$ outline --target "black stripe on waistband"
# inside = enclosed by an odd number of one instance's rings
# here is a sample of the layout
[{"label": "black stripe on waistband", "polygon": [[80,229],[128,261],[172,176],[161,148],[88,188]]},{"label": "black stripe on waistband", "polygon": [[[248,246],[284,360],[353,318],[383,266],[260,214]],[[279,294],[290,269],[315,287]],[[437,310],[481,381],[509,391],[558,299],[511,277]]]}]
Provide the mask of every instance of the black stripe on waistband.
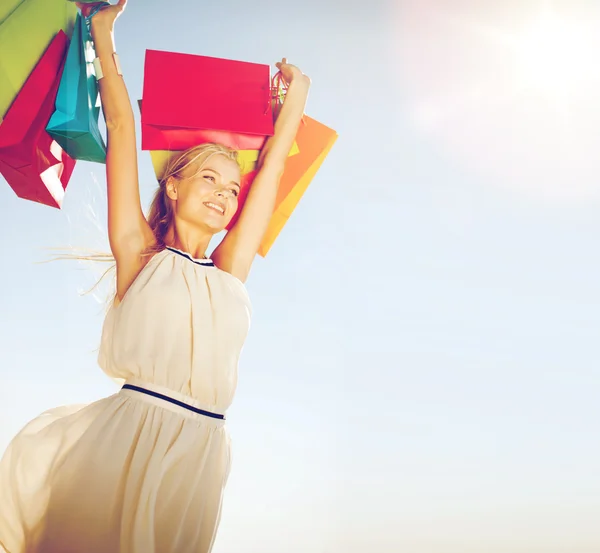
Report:
[{"label": "black stripe on waistband", "polygon": [[124,384],[121,389],[128,389],[149,395],[162,400],[166,401],[201,415],[221,420],[225,420],[225,416],[220,414],[210,412],[189,405],[185,403],[156,392],[130,384]]}]

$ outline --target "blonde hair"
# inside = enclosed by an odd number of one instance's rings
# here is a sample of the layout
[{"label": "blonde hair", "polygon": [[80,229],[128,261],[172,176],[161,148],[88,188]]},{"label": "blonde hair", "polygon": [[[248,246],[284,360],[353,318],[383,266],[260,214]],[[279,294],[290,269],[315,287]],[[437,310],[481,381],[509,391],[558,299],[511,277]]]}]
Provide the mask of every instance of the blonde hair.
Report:
[{"label": "blonde hair", "polygon": [[[193,147],[183,152],[178,156],[172,156],[169,160],[165,171],[159,181],[159,186],[154,195],[150,208],[147,220],[155,238],[155,244],[145,251],[143,255],[151,255],[163,250],[166,246],[165,239],[173,223],[173,211],[167,193],[167,183],[170,178],[184,179],[193,178],[201,171],[209,159],[217,155],[223,156],[239,165],[237,151],[220,144],[208,143]],[[187,176],[181,176],[184,171],[197,162],[198,165],[195,172]]]}]

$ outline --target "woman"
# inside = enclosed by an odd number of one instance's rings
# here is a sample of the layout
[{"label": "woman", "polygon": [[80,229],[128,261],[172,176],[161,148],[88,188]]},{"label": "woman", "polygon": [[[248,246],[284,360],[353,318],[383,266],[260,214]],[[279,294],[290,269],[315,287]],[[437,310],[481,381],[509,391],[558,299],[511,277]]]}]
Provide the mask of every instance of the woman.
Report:
[{"label": "woman", "polygon": [[237,223],[208,259],[205,254],[212,236],[225,228],[236,211],[241,173],[233,151],[219,145],[201,145],[186,152],[169,167],[156,194],[147,221],[140,206],[133,111],[123,79],[114,60],[113,24],[125,8],[126,0],[103,9],[92,17],[92,34],[104,77],[98,81],[108,130],[107,176],[109,241],[116,263],[116,296],[103,326],[99,364],[110,376],[127,380],[119,393],[84,407],[63,407],[49,411],[27,425],[11,443],[0,464],[0,552],[57,552],[198,553],[211,551],[220,517],[221,499],[230,468],[230,448],[223,418],[235,391],[238,357],[249,326],[250,303],[243,285],[272,214],[279,181],[304,110],[310,82],[297,68],[284,62],[276,64],[290,88],[276,121],[274,136],[268,140],[260,156],[257,175]]}]

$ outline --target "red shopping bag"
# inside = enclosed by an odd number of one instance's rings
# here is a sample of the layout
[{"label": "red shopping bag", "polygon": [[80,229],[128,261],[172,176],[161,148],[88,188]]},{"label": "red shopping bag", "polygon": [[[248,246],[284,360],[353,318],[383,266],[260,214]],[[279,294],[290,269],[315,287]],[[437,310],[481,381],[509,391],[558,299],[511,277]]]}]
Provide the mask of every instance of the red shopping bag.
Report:
[{"label": "red shopping bag", "polygon": [[144,75],[142,121],[142,150],[183,150],[206,142],[216,142],[234,149],[254,150],[262,148],[267,137],[273,135],[274,128],[271,102],[270,67],[266,65],[202,56],[151,50],[146,51]]},{"label": "red shopping bag", "polygon": [[74,168],[75,163],[50,136],[45,129],[53,112],[68,44],[68,37],[63,31],[59,31],[36,66],[12,104],[0,126],[0,171],[16,194],[20,197],[54,207],[60,207],[64,196],[64,192]]}]

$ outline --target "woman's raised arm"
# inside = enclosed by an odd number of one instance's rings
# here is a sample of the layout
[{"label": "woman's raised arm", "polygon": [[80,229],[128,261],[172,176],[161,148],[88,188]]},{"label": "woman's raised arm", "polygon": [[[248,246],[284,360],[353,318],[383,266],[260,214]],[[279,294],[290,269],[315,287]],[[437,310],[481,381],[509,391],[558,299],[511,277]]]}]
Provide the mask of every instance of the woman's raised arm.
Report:
[{"label": "woman's raised arm", "polygon": [[[129,96],[115,56],[114,31],[114,23],[125,8],[128,0],[119,0],[116,4],[104,7],[91,18],[91,33],[103,76],[99,80],[99,87],[103,110],[107,128],[107,162],[108,230],[110,246],[117,265],[117,296],[121,298],[143,265],[140,255],[154,240],[153,234],[143,214],[140,200],[134,116]],[[95,5],[79,4],[85,16]]]},{"label": "woman's raised arm", "polygon": [[238,220],[213,253],[212,258],[218,267],[245,281],[273,213],[278,189],[288,155],[297,133],[304,111],[310,85],[310,79],[284,58],[281,62],[276,64],[284,79],[289,85],[284,102],[275,122],[274,135],[268,139],[260,154],[257,166],[258,170]]}]

